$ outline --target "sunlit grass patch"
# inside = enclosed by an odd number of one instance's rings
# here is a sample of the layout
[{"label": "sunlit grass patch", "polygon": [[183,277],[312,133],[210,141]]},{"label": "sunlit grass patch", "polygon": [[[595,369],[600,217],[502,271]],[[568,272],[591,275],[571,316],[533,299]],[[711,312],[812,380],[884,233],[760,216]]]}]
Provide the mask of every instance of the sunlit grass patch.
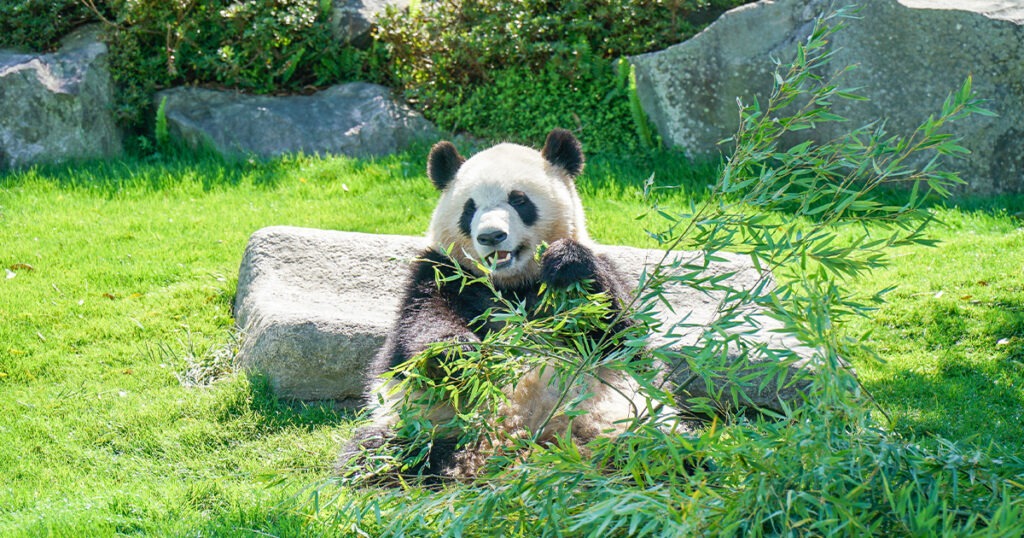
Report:
[{"label": "sunlit grass patch", "polygon": [[[6,418],[0,425],[0,535],[107,535],[116,533],[251,535],[256,531],[280,535],[302,534],[311,523],[305,516],[282,510],[282,504],[303,487],[327,476],[338,445],[348,434],[352,415],[327,404],[295,404],[277,399],[264,381],[224,370],[222,361],[205,383],[181,383],[189,361],[233,342],[231,309],[242,252],[250,233],[266,225],[291,225],[377,233],[422,234],[438,196],[424,174],[426,147],[376,161],[298,156],[269,162],[186,157],[83,164],[6,173],[0,177],[0,268],[0,305],[0,414]],[[903,432],[940,435],[983,445],[994,440],[1019,453],[1024,433],[1020,402],[1024,397],[1024,273],[1024,225],[1014,213],[1023,205],[1020,198],[1007,198],[1002,211],[983,204],[937,210],[943,225],[930,230],[941,241],[936,248],[908,247],[899,250],[891,267],[861,276],[851,286],[866,293],[895,285],[886,306],[848,328],[853,335],[867,330],[884,363],[852,356],[864,383]],[[672,151],[635,158],[592,156],[579,183],[593,236],[602,243],[654,247],[643,229],[659,223],[635,219],[646,207],[637,195],[653,171],[657,185],[682,187],[663,191],[659,204],[681,211],[703,195],[717,164],[693,165]],[[289,477],[285,487],[267,488],[267,478]]]}]

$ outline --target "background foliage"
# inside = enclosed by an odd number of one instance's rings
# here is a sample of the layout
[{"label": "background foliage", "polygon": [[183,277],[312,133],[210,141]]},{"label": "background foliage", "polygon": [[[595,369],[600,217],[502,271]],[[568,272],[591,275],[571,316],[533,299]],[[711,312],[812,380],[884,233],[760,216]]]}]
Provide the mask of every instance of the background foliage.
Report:
[{"label": "background foliage", "polygon": [[83,3],[77,0],[14,0],[0,3],[0,48],[11,47],[21,47],[29,50],[48,51],[55,49],[59,39],[78,25],[96,20],[95,14]]},{"label": "background foliage", "polygon": [[464,1],[426,0],[416,3],[408,14],[392,11],[380,22],[379,39],[389,47],[392,75],[410,99],[443,129],[465,129],[483,137],[539,144],[550,129],[559,126],[573,129],[589,151],[636,150],[642,145],[629,107],[627,75],[617,69],[617,58],[664,48],[688,39],[725,10],[747,2],[740,0],[572,0],[563,2],[499,0]]},{"label": "background foliage", "polygon": [[612,150],[625,152],[653,145],[637,103],[630,101],[629,71],[618,66],[619,57],[665,48],[692,36],[725,10],[746,0],[574,0],[563,2],[495,0],[414,2],[410,11],[390,11],[381,19],[377,38],[361,49],[336,40],[329,27],[330,0],[185,0],[170,2],[158,0],[16,0],[0,5],[0,45],[51,51],[70,29],[85,22],[103,22],[111,52],[111,71],[117,85],[116,116],[122,124],[152,137],[153,91],[174,85],[193,84],[263,93],[308,93],[335,83],[356,80],[382,83],[399,89],[444,130],[467,131],[480,137],[538,144],[552,127],[573,128],[590,151]]},{"label": "background foliage", "polygon": [[387,74],[383,47],[371,44],[366,50],[348,46],[333,36],[328,23],[329,0],[278,0],[267,2],[256,0],[186,0],[169,2],[158,0],[20,0],[0,6],[0,46],[21,46],[39,50],[55,49],[59,39],[74,26],[86,22],[103,22],[110,51],[112,76],[117,84],[116,115],[124,125],[149,134],[153,110],[151,100],[153,91],[175,85],[190,84],[239,89],[255,93],[306,93],[334,83],[355,80],[381,82]]}]

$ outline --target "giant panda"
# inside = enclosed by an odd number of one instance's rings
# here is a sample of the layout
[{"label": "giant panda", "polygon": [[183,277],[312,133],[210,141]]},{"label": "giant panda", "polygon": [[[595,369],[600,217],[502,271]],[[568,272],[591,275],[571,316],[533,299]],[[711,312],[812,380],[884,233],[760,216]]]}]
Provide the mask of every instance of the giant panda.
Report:
[{"label": "giant panda", "polygon": [[[487,333],[500,327],[499,322],[472,323],[486,310],[495,306],[494,292],[482,282],[467,284],[454,276],[453,260],[466,272],[481,277],[480,264],[489,267],[488,279],[505,298],[535,304],[542,284],[558,288],[586,280],[590,292],[605,294],[615,312],[629,303],[631,287],[610,258],[597,254],[586,229],[584,211],[574,182],[585,166],[580,143],[568,130],[551,130],[541,151],[512,143],[501,143],[465,159],[450,142],[438,142],[428,154],[427,175],[441,196],[432,215],[427,236],[429,246],[414,262],[392,331],[368,368],[369,386],[366,403],[373,410],[368,424],[358,429],[342,448],[338,463],[343,466],[364,451],[378,448],[393,436],[398,417],[396,409],[405,394],[395,393],[394,380],[386,381],[380,376],[439,342],[454,342],[464,346],[480,341]],[[568,432],[581,445],[603,435],[622,433],[628,420],[646,407],[636,381],[620,371],[603,368],[585,387],[592,396],[578,408],[588,412],[572,419],[560,414],[548,423],[538,439],[544,444]],[[537,432],[562,395],[551,379],[552,368],[534,368],[505,390],[508,401],[501,409],[502,427],[514,436]],[[471,476],[486,455],[456,453],[453,441],[435,440],[423,473],[433,476]],[[430,410],[433,419],[444,420],[451,415],[442,408]],[[616,332],[633,322],[623,315]],[[538,260],[534,253],[541,244],[549,245]]]}]

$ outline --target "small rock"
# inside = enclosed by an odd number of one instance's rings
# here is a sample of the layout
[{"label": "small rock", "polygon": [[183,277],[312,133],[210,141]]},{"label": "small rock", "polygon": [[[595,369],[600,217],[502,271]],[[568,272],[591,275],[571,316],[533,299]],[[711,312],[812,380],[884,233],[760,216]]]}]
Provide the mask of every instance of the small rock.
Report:
[{"label": "small rock", "polygon": [[332,31],[337,39],[358,46],[364,46],[369,42],[371,31],[379,15],[383,14],[389,5],[398,10],[407,9],[411,0],[333,0],[330,12],[330,22]]}]

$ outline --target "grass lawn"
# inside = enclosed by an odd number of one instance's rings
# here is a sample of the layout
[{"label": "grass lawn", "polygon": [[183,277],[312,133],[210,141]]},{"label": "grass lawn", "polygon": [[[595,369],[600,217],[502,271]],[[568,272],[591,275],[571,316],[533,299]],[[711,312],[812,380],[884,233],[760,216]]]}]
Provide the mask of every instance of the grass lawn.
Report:
[{"label": "grass lawn", "polygon": [[[327,474],[339,442],[348,434],[350,416],[331,408],[278,401],[263,384],[229,373],[207,387],[190,387],[179,380],[206,352],[232,342],[231,306],[240,259],[249,234],[266,225],[289,225],[381,233],[420,234],[425,230],[437,195],[424,175],[425,147],[404,154],[373,161],[298,157],[264,163],[196,158],[98,163],[0,174],[0,355],[0,535],[105,535],[117,533],[228,535],[331,533],[327,527],[312,527],[302,513],[282,509],[278,504]],[[895,285],[886,307],[848,327],[852,335],[866,332],[885,362],[853,356],[864,383],[901,432],[982,444],[995,442],[1018,454],[1024,446],[1024,199],[1017,197],[936,209],[943,224],[932,229],[941,246],[900,249],[893,265],[851,284],[867,292]],[[592,234],[599,242],[651,246],[635,217],[644,207],[636,193],[652,171],[660,184],[683,184],[662,202],[681,204],[700,194],[712,167],[694,167],[667,153],[636,159],[592,158],[580,183]],[[285,485],[269,487],[271,480],[283,477]]]}]

